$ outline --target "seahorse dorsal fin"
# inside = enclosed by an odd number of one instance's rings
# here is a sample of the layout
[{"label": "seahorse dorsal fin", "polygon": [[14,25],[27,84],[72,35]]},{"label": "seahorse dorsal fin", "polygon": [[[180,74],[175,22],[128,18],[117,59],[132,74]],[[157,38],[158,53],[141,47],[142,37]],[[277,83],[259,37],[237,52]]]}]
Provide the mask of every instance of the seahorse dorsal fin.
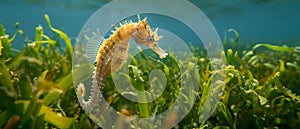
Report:
[{"label": "seahorse dorsal fin", "polygon": [[95,34],[94,36],[90,37],[87,43],[86,48],[85,50],[88,63],[94,64],[95,62],[98,51],[99,48],[104,39],[104,37],[99,35],[96,36]]}]

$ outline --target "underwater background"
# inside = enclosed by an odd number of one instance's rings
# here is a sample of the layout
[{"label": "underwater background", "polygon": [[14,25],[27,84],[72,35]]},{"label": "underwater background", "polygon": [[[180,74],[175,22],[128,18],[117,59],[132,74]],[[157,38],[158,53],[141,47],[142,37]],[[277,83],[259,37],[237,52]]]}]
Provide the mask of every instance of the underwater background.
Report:
[{"label": "underwater background", "polygon": [[[244,1],[228,0],[224,1],[220,0],[213,0],[209,1],[199,0],[189,0],[194,4],[201,9],[210,20],[215,27],[221,38],[224,37],[224,33],[229,29],[232,28],[238,31],[241,37],[240,40],[243,43],[249,43],[262,42],[292,45],[300,45],[300,14],[299,16],[300,8],[300,1],[296,0],[242,0]],[[6,26],[7,32],[11,34],[15,32],[15,22],[19,22],[25,32],[31,37],[35,35],[34,28],[38,25],[45,25],[43,15],[47,14],[51,16],[54,24],[65,32],[71,37],[77,37],[81,29],[90,16],[101,7],[106,4],[110,0],[90,0],[86,1],[76,0],[21,0],[23,1],[15,0],[1,0],[0,9],[0,18],[3,25]],[[21,44],[13,44],[14,47],[20,48]]]},{"label": "underwater background", "polygon": [[[197,96],[190,112],[174,128],[205,128],[219,129],[256,128],[260,129],[271,128],[296,129],[300,127],[300,21],[300,0],[245,0],[241,1],[233,0],[188,0],[202,10],[215,27],[223,42],[224,50],[219,54],[226,62],[220,71],[211,68],[214,62],[209,57],[205,49],[186,42],[195,57],[195,62],[181,61],[177,62],[175,54],[169,53],[166,59],[161,60],[151,51],[142,51],[136,55],[128,55],[132,60],[128,76],[132,83],[144,90],[150,87],[148,76],[153,69],[159,69],[166,73],[167,86],[162,95],[152,103],[136,103],[128,100],[118,93],[111,76],[106,79],[103,95],[110,105],[124,115],[133,116],[140,116],[147,117],[161,113],[169,108],[179,96],[183,96],[183,100],[179,104],[179,108],[185,110],[191,96]],[[46,128],[82,128],[86,129],[106,127],[94,121],[97,117],[91,116],[80,106],[76,94],[72,75],[77,74],[82,78],[93,76],[87,73],[93,71],[95,65],[72,66],[73,57],[82,56],[77,53],[72,53],[83,49],[76,42],[81,29],[92,14],[111,0],[0,0],[0,128],[6,129],[21,128],[25,129]],[[199,91],[187,95],[177,93],[182,89],[190,89],[185,87],[181,87],[180,83],[188,84],[191,82],[179,81],[182,77],[179,73],[179,65],[188,66],[187,75],[192,75],[194,81],[199,82]],[[209,90],[214,73],[227,79],[218,82],[222,87],[214,87],[212,91],[223,91],[222,94],[217,94],[221,99],[217,103],[212,100],[206,100],[216,105],[205,107],[206,97],[210,94]],[[115,128],[138,127],[134,122],[130,123],[123,117],[119,117]],[[202,111],[211,110],[212,106],[217,106],[212,115],[204,122],[198,122]],[[178,118],[175,114],[165,123],[160,123],[167,127],[172,127],[172,120]],[[150,123],[141,128],[155,128],[154,124]],[[194,39],[187,33],[183,32],[183,38]],[[169,24],[157,17],[161,24]],[[182,58],[190,58],[183,54]]]}]

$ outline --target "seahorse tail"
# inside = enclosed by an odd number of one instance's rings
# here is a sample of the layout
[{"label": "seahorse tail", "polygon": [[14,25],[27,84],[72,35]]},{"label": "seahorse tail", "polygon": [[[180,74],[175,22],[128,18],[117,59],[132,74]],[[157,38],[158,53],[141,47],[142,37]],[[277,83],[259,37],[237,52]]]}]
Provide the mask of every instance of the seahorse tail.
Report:
[{"label": "seahorse tail", "polygon": [[93,82],[93,86],[92,84],[91,89],[92,87],[90,95],[87,101],[83,98],[85,97],[87,93],[86,94],[86,89],[84,85],[85,84],[80,83],[77,87],[77,96],[80,103],[83,109],[87,111],[91,111],[93,108],[94,110],[97,105],[98,104],[99,104],[101,100],[99,99],[103,96],[102,95],[99,90],[98,86],[96,85],[97,83],[98,82],[94,80]]}]

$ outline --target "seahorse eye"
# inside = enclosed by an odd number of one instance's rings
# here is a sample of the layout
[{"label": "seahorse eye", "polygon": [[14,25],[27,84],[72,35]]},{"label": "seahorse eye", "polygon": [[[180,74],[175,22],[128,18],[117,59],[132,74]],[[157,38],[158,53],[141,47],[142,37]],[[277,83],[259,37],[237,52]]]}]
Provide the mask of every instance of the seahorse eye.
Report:
[{"label": "seahorse eye", "polygon": [[154,43],[154,39],[153,36],[148,36],[147,41],[152,43],[153,41]]}]

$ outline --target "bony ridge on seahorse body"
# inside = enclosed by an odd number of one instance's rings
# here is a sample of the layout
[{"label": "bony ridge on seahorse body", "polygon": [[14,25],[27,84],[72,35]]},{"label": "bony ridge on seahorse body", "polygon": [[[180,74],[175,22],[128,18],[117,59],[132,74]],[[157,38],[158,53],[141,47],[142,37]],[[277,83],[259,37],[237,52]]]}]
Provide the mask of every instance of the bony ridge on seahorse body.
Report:
[{"label": "bony ridge on seahorse body", "polygon": [[93,78],[93,82],[91,88],[91,93],[87,101],[83,98],[86,94],[85,87],[81,82],[78,86],[77,91],[77,96],[81,104],[82,108],[89,111],[95,107],[100,101],[99,97],[103,97],[99,90],[103,90],[104,81],[111,72],[115,72],[119,70],[124,64],[126,60],[130,38],[133,38],[136,43],[144,45],[148,47],[158,54],[160,58],[165,58],[168,54],[163,51],[158,45],[158,40],[164,36],[158,36],[157,32],[158,28],[153,32],[147,22],[147,17],[141,20],[138,14],[138,22],[133,22],[130,20],[128,21],[124,20],[126,24],[119,23],[120,27],[112,26],[116,29],[113,33],[109,38],[105,39],[99,49],[96,56],[95,69]]}]

